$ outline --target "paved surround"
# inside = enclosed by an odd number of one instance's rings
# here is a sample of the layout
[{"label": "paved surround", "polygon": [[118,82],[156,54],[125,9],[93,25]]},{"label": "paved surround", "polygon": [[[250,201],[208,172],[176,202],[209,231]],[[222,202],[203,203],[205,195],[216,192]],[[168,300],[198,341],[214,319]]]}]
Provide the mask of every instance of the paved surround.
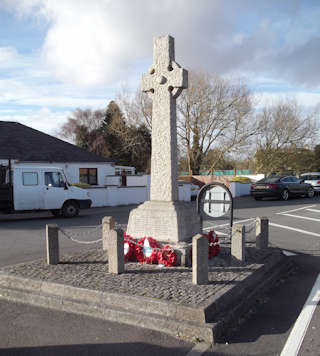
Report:
[{"label": "paved surround", "polygon": [[[228,328],[228,324],[242,311],[246,308],[252,299],[271,284],[287,266],[287,261],[278,250],[270,249],[261,251],[254,248],[248,248],[247,261],[246,266],[232,267],[209,266],[209,285],[192,285],[192,268],[181,267],[161,268],[155,265],[140,265],[136,263],[126,263],[124,274],[118,275],[108,273],[108,268],[106,252],[102,250],[94,250],[71,256],[62,257],[59,265],[49,266],[42,260],[7,267],[0,270],[0,296],[7,299],[67,311],[79,313],[162,331],[178,337],[214,342]],[[229,252],[229,248],[223,248],[220,259],[227,259]]]}]

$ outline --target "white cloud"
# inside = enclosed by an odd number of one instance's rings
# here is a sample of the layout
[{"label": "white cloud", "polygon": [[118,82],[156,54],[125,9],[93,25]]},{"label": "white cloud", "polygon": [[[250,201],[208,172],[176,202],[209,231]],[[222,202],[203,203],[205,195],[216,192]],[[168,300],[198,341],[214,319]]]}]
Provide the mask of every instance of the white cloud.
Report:
[{"label": "white cloud", "polygon": [[16,60],[17,56],[18,56],[15,48],[9,47],[0,47],[0,65],[6,64],[11,62],[12,60]]},{"label": "white cloud", "polygon": [[[183,66],[215,72],[222,74],[235,73],[239,70],[250,70],[254,72],[271,72],[275,75],[303,84],[320,85],[320,76],[310,74],[318,68],[315,60],[308,60],[308,68],[298,68],[297,57],[300,63],[302,50],[305,58],[314,57],[320,52],[320,45],[315,41],[308,47],[308,41],[320,31],[318,19],[320,7],[294,0],[284,1],[269,0],[267,4],[251,0],[231,0],[227,2],[207,0],[161,0],[161,6],[158,0],[90,0],[67,0],[63,1],[51,0],[6,0],[7,7],[15,10],[19,15],[45,19],[48,24],[48,29],[42,49],[42,56],[48,67],[58,79],[78,86],[89,87],[109,85],[115,81],[126,80],[134,70],[134,66],[147,56],[151,61],[152,53],[152,36],[169,33],[177,39],[177,59]],[[292,64],[285,67],[285,63]]]},{"label": "white cloud", "polygon": [[256,109],[260,109],[264,107],[273,105],[280,100],[289,98],[295,100],[300,105],[308,109],[313,108],[319,105],[320,101],[320,93],[314,93],[305,91],[299,91],[295,92],[291,91],[283,91],[279,92],[263,92],[259,93],[257,103]]},{"label": "white cloud", "polygon": [[9,113],[5,110],[0,110],[0,121],[9,121],[18,122],[51,135],[55,135],[57,131],[67,120],[68,115],[71,113],[67,111],[63,112],[54,112],[47,108],[48,107],[44,107],[39,110],[34,112],[30,112],[22,113],[18,114],[17,112]]},{"label": "white cloud", "polygon": [[[263,79],[257,85],[260,90],[278,88],[286,93],[290,84],[319,88],[320,82],[317,59],[320,52],[320,41],[317,37],[320,30],[319,16],[320,6],[315,2],[303,2],[296,0],[271,0],[267,2],[252,0],[231,0],[227,2],[207,0],[161,0],[161,6],[158,0],[15,0],[3,0],[7,8],[22,16],[47,22],[44,42],[41,48],[42,61],[38,58],[34,61],[26,59],[28,82],[24,77],[26,71],[19,73],[20,77],[11,78],[11,82],[0,81],[0,101],[15,101],[25,105],[72,107],[104,107],[107,103],[107,99],[114,97],[120,81],[134,83],[138,88],[141,73],[147,69],[152,60],[152,36],[170,33],[176,38],[176,52],[177,62],[189,69],[195,69],[235,76],[246,72],[250,78],[258,77]],[[9,62],[1,58],[10,58],[16,63],[23,60],[14,48],[8,47],[0,51],[0,63]],[[317,94],[308,93],[300,88],[302,95],[294,94],[301,100],[305,100],[308,104],[317,102]],[[52,81],[52,75],[63,84],[46,85],[45,80]],[[93,88],[91,93],[80,88]],[[105,100],[101,90],[106,91]],[[68,82],[69,88],[62,85]],[[264,96],[279,94],[270,94],[266,92]],[[40,26],[39,31],[44,29]]]}]

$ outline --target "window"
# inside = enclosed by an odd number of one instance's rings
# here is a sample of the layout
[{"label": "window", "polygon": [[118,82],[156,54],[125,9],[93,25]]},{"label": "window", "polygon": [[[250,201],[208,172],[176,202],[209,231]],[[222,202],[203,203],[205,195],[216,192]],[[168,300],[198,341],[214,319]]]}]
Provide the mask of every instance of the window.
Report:
[{"label": "window", "polygon": [[23,185],[28,186],[33,186],[38,185],[38,174],[35,172],[23,172],[22,175],[23,181]]},{"label": "window", "polygon": [[59,172],[45,172],[45,185],[52,187],[65,187],[65,182],[61,173]]},{"label": "window", "polygon": [[90,185],[96,185],[98,184],[97,177],[97,168],[81,168],[79,169],[80,183],[86,183]]},{"label": "window", "polygon": [[116,168],[115,171],[115,175],[133,175],[133,171],[129,169],[120,168]]},{"label": "window", "polygon": [[291,177],[291,181],[294,183],[300,183],[300,180],[296,177]]}]

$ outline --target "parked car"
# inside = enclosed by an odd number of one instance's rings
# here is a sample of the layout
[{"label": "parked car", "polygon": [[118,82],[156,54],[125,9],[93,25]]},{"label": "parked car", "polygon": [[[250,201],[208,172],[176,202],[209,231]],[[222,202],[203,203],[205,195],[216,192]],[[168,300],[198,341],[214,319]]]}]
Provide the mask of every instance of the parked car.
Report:
[{"label": "parked car", "polygon": [[271,176],[258,181],[251,185],[250,191],[255,200],[260,200],[265,197],[278,197],[284,200],[288,200],[289,196],[303,196],[311,198],[314,197],[315,192],[312,185],[304,182],[294,176]]},{"label": "parked car", "polygon": [[300,176],[300,179],[306,183],[311,184],[313,187],[314,191],[318,193],[319,195],[320,189],[320,172],[313,172],[309,173],[305,173]]}]

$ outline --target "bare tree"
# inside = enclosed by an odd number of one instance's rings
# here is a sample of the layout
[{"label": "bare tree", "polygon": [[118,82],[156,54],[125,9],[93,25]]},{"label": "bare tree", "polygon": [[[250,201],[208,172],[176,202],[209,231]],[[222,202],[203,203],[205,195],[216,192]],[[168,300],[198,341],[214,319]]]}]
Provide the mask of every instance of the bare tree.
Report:
[{"label": "bare tree", "polygon": [[92,132],[100,128],[103,122],[105,115],[105,110],[95,110],[87,109],[83,110],[78,107],[68,118],[67,122],[61,127],[57,133],[57,135],[73,143],[75,143],[77,139],[77,135],[80,127],[85,128],[88,133]]},{"label": "bare tree", "polygon": [[129,90],[124,87],[117,95],[117,101],[126,119],[127,124],[137,126],[145,125],[151,132],[152,122],[152,100],[147,94],[142,92],[140,88],[134,94],[130,94]]},{"label": "bare tree", "polygon": [[261,171],[268,174],[274,171],[284,170],[291,165],[290,160],[294,159],[295,152],[300,152],[302,148],[310,147],[314,144],[314,140],[318,134],[318,127],[316,119],[318,115],[317,109],[311,112],[306,112],[299,106],[295,100],[288,99],[282,99],[270,106],[264,108],[261,113],[257,113],[257,121],[259,124],[259,131],[257,135],[256,144],[257,148],[256,159],[257,170]]},{"label": "bare tree", "polygon": [[178,109],[178,133],[182,149],[186,154],[190,171],[194,174],[198,174],[203,163],[205,157],[210,150],[216,148],[220,153],[212,163],[210,169],[213,170],[216,164],[224,155],[245,146],[249,144],[249,140],[255,133],[257,128],[252,118],[252,107],[251,96],[248,88],[242,83],[224,79],[217,76],[201,73],[190,73],[189,80],[189,88],[180,96],[177,107]]}]

